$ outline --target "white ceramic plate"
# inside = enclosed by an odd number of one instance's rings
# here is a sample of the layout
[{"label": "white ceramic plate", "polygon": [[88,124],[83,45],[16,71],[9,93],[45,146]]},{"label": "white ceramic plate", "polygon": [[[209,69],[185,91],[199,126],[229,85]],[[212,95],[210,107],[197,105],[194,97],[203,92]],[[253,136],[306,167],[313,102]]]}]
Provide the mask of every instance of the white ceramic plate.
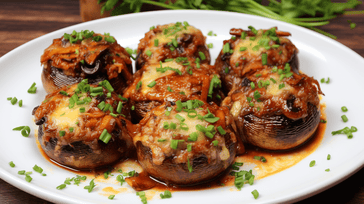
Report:
[{"label": "white ceramic plate", "polygon": [[[135,191],[129,190],[124,193],[117,194],[114,200],[108,200],[102,190],[104,184],[98,183],[93,192],[89,193],[82,188],[89,183],[90,179],[79,186],[71,185],[62,190],[55,189],[68,177],[75,177],[74,173],[62,169],[50,163],[41,155],[35,142],[34,133],[35,127],[32,120],[31,112],[34,107],[41,103],[45,96],[40,77],[41,73],[40,58],[44,49],[52,43],[52,39],[61,37],[65,33],[70,33],[74,30],[91,30],[101,33],[108,32],[112,34],[123,47],[136,48],[139,41],[152,25],[164,24],[180,21],[187,21],[192,25],[202,30],[205,35],[210,31],[217,33],[215,37],[207,36],[207,43],[213,43],[214,47],[211,51],[212,59],[216,58],[222,46],[222,41],[230,37],[229,32],[230,28],[241,28],[246,29],[250,24],[257,28],[269,28],[276,25],[280,30],[292,33],[291,39],[300,51],[299,56],[302,71],[318,79],[330,77],[330,84],[320,84],[325,96],[323,100],[327,103],[327,128],[323,141],[316,151],[294,166],[281,172],[257,181],[251,186],[246,184],[241,191],[232,191],[230,187],[199,191],[183,192],[174,192],[172,200],[161,200],[158,193],[152,198],[147,203],[204,203],[276,203],[297,201],[313,195],[338,183],[357,171],[364,165],[364,138],[361,134],[364,128],[360,118],[364,113],[364,106],[360,103],[364,98],[363,94],[364,86],[362,82],[364,75],[364,59],[354,52],[336,41],[304,28],[266,18],[227,12],[205,11],[163,11],[159,12],[149,12],[102,19],[73,26],[51,33],[31,41],[13,50],[0,59],[0,90],[1,94],[0,107],[0,127],[1,131],[0,140],[0,177],[11,184],[31,194],[53,202],[62,203],[141,203],[140,198],[135,195]],[[33,181],[29,183],[25,181],[23,176],[16,174],[20,170],[30,171],[35,164],[42,167],[47,175],[44,177],[33,171]],[[345,135],[331,136],[331,131],[342,128],[346,126],[355,126],[359,129],[354,135],[354,139],[347,139]],[[32,128],[31,134],[28,138],[22,137],[20,133],[11,129],[25,124]],[[13,106],[6,98],[15,96],[23,101],[23,107]],[[347,123],[342,122],[341,117],[342,113],[340,108],[345,104],[349,110],[346,114],[349,119]],[[37,83],[38,90],[36,94],[28,94],[27,90],[33,82]],[[258,190],[260,195],[256,201],[251,194],[254,189]],[[316,160],[316,165],[310,168],[309,164],[311,160]],[[10,160],[16,164],[15,168],[9,167]],[[331,161],[326,159],[327,154],[331,154]],[[115,183],[114,188],[120,187]],[[326,173],[327,168],[332,170]]]}]

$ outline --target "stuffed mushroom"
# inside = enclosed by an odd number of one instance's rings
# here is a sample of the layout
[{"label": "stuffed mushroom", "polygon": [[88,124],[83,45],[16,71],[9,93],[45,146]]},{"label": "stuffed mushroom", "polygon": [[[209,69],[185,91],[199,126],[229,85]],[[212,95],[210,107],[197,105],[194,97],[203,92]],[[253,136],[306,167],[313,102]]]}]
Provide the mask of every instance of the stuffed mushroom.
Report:
[{"label": "stuffed mushroom", "polygon": [[[223,172],[233,163],[237,150],[238,140],[235,133],[235,125],[227,108],[221,108],[214,104],[210,105],[199,100],[195,99],[184,102],[177,101],[175,105],[170,103],[166,103],[151,110],[139,123],[137,134],[132,137],[137,150],[138,160],[142,167],[146,171],[152,176],[168,184],[179,185],[194,185],[211,180]],[[241,142],[239,148],[238,152],[244,152],[244,147]]]},{"label": "stuffed mushroom", "polygon": [[284,66],[281,66],[257,70],[249,75],[238,81],[238,87],[231,91],[222,103],[222,106],[228,106],[235,121],[243,141],[268,150],[287,150],[299,146],[310,139],[314,134],[320,122],[320,103],[319,94],[322,94],[318,81],[302,73],[295,74],[288,63]]},{"label": "stuffed mushroom", "polygon": [[174,59],[167,59],[163,62],[151,64],[147,64],[141,69],[136,72],[130,85],[126,90],[123,96],[129,100],[133,108],[138,121],[145,116],[145,114],[155,107],[160,105],[167,101],[174,102],[178,100],[186,101],[192,98],[197,98],[203,101],[213,101],[220,104],[224,96],[220,88],[221,86],[221,82],[218,75],[213,66],[206,64],[200,64],[199,61],[193,58],[182,57],[178,57]]},{"label": "stuffed mushroom", "polygon": [[92,31],[85,30],[80,32],[73,31],[72,35],[65,33],[63,37],[54,39],[52,44],[46,49],[41,57],[41,62],[43,69],[41,76],[43,86],[47,93],[51,93],[60,88],[66,85],[77,83],[84,79],[88,79],[90,84],[96,84],[101,81],[108,80],[116,89],[116,93],[121,93],[127,87],[127,82],[132,76],[132,62],[126,50],[118,44],[114,38],[106,33],[103,35],[97,34]]},{"label": "stuffed mushroom", "polygon": [[42,104],[34,110],[35,123],[39,126],[38,137],[39,143],[46,154],[53,160],[63,165],[77,169],[94,169],[108,165],[113,163],[128,155],[134,148],[126,126],[129,122],[128,117],[129,111],[127,107],[122,107],[125,103],[117,94],[113,92],[113,88],[107,80],[103,81],[98,85],[88,85],[86,79],[77,84],[64,87],[51,94],[48,94]]},{"label": "stuffed mushroom", "polygon": [[289,63],[293,72],[298,73],[299,69],[298,58],[297,56],[298,50],[294,44],[285,36],[290,36],[290,33],[279,31],[274,27],[268,30],[256,30],[253,26],[248,27],[252,30],[246,31],[239,29],[231,29],[230,32],[232,38],[224,41],[222,50],[216,60],[215,65],[221,77],[225,93],[226,94],[237,85],[238,85],[237,80],[244,78],[245,75],[258,69],[266,68],[272,66],[284,65]]},{"label": "stuffed mushroom", "polygon": [[186,22],[179,22],[163,25],[153,26],[150,31],[146,33],[144,38],[141,39],[137,49],[136,66],[137,71],[142,68],[144,64],[149,63],[158,63],[159,61],[163,61],[168,58],[187,57],[198,58],[202,61],[200,62],[210,64],[210,56],[209,51],[206,44],[206,38],[200,30],[190,25]]}]

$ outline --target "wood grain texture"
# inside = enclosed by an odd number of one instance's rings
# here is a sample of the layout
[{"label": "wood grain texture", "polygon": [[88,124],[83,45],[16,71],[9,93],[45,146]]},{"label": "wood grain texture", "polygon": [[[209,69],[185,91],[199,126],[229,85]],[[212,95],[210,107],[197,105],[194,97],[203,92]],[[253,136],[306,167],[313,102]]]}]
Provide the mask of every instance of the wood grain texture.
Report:
[{"label": "wood grain texture", "polygon": [[[21,0],[0,0],[0,57],[15,48],[31,40],[53,31],[69,26],[81,23],[81,20],[78,0],[70,0],[66,1],[62,0],[35,0],[31,1]],[[352,49],[364,58],[364,14],[359,15],[344,15],[332,20],[330,24],[320,27],[323,30],[337,36],[339,42]],[[351,204],[364,203],[364,184],[363,180],[364,174],[364,169],[362,169],[344,181],[333,187],[319,194],[297,203],[302,204],[324,201],[326,203],[342,203]],[[0,179],[0,203],[11,204],[25,203],[30,204],[37,203],[46,204],[51,203],[22,191]],[[348,21],[349,20],[357,24],[356,28],[351,31]],[[364,10],[363,4],[356,9]]]}]

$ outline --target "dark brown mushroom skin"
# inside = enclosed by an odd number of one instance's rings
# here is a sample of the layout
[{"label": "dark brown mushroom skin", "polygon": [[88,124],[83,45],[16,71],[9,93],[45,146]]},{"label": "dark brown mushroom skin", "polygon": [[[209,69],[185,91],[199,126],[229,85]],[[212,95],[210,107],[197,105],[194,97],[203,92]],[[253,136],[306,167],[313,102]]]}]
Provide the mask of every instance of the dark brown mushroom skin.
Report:
[{"label": "dark brown mushroom skin", "polygon": [[191,161],[193,170],[190,174],[186,163],[175,164],[172,160],[172,156],[165,159],[162,165],[155,165],[152,160],[152,153],[149,147],[144,146],[140,141],[136,144],[138,160],[143,169],[147,171],[149,175],[160,180],[164,182],[168,185],[173,185],[184,186],[195,185],[207,182],[214,179],[220,174],[226,170],[233,162],[235,158],[236,146],[235,148],[236,143],[230,143],[229,148],[228,146],[229,151],[232,156],[226,161],[217,160],[213,162],[209,162],[205,155],[196,155]]},{"label": "dark brown mushroom skin", "polygon": [[320,122],[320,110],[315,106],[309,103],[308,108],[308,116],[297,120],[290,119],[283,115],[268,116],[258,117],[252,114],[245,115],[244,118],[238,117],[235,121],[244,142],[249,143],[264,149],[276,151],[282,151],[296,148],[308,141],[315,133]]},{"label": "dark brown mushroom skin", "polygon": [[[46,48],[41,58],[41,62],[43,66],[41,77],[44,89],[48,93],[52,93],[64,86],[81,82],[84,79],[88,79],[90,84],[96,84],[104,80],[108,80],[115,89],[117,93],[121,94],[126,87],[128,80],[130,80],[132,76],[132,62],[129,55],[125,49],[115,42],[111,43],[104,40],[94,41],[92,37],[87,39],[79,40],[73,43],[71,43],[62,37],[53,40],[53,44]],[[94,36],[105,37],[102,35],[98,34],[94,34]]]},{"label": "dark brown mushroom skin", "polygon": [[[52,138],[47,141],[43,139],[44,134],[43,131],[44,125],[39,125],[38,132],[38,140],[41,147],[47,156],[59,164],[79,170],[90,170],[104,167],[105,166],[110,165],[124,158],[128,158],[135,150],[133,145],[130,141],[130,136],[125,134],[125,130],[121,131],[116,131],[112,132],[112,139],[106,144],[100,140],[96,139],[92,141],[84,142],[86,141],[78,141],[67,144],[61,146],[57,146],[57,141],[58,141],[56,137]],[[60,148],[60,150],[55,151],[56,149]]]}]

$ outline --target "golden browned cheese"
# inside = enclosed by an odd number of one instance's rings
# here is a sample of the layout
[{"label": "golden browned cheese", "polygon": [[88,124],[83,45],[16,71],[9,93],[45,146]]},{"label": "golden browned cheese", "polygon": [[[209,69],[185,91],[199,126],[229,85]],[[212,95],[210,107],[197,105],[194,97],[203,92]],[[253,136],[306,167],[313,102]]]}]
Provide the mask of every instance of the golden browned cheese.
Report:
[{"label": "golden browned cheese", "polygon": [[[106,37],[114,39],[113,37],[94,33],[91,37],[76,41],[72,43],[63,37],[54,39],[52,45],[46,48],[41,58],[41,64],[43,65],[42,80],[44,86],[47,92],[50,93],[63,86],[77,83],[86,78],[90,79],[90,83],[95,83],[107,79],[114,85],[119,85],[125,87],[126,82],[132,77],[132,62],[126,50],[118,44],[116,40],[112,43],[105,40]],[[95,40],[99,36],[100,41]],[[72,37],[76,37],[75,35],[71,35]]]},{"label": "golden browned cheese", "polygon": [[[223,42],[224,46],[216,60],[215,65],[221,76],[225,91],[226,94],[236,85],[238,80],[250,72],[254,72],[255,70],[265,68],[269,66],[275,66],[284,65],[289,62],[294,72],[298,73],[298,58],[296,57],[298,50],[292,42],[284,36],[288,36],[291,34],[281,31],[277,31],[275,27],[269,30],[257,30],[255,34],[251,31],[245,31],[241,29],[231,29],[232,38]],[[267,60],[266,64],[262,64],[262,56],[263,54],[267,56]]]},{"label": "golden browned cheese", "polygon": [[[320,104],[319,94],[322,94],[317,80],[302,73],[298,74],[291,71],[286,73],[278,74],[285,69],[282,65],[274,68],[261,69],[255,72],[250,75],[246,75],[245,79],[239,80],[235,89],[230,92],[228,97],[223,101],[222,105],[230,107],[230,112],[234,117],[247,115],[251,113],[258,117],[267,116],[280,115],[282,114],[291,119],[297,120],[296,119],[307,117],[307,110],[308,103],[310,103],[319,109],[319,102]],[[291,72],[292,76],[283,78],[283,75]]]},{"label": "golden browned cheese", "polygon": [[[131,125],[128,119],[129,111],[128,107],[121,107],[125,102],[119,98],[117,94],[97,85],[90,85],[91,89],[98,87],[102,90],[98,96],[93,96],[90,91],[81,92],[78,83],[61,89],[60,90],[48,95],[40,106],[36,108],[34,115],[35,121],[39,128],[38,138],[41,146],[47,155],[54,160],[64,165],[79,169],[93,169],[116,161],[127,154],[133,147],[127,128],[127,124]],[[110,137],[106,142],[100,140],[100,135],[106,130]],[[77,102],[72,103],[73,98],[77,98]]]},{"label": "golden browned cheese", "polygon": [[[210,63],[210,56],[209,51],[206,45],[206,38],[200,30],[190,25],[186,22],[179,22],[163,25],[159,25],[149,31],[145,35],[145,37],[140,40],[137,51],[138,55],[136,61],[136,68],[139,69],[146,63],[159,63],[159,61],[163,61],[168,58],[185,57],[190,57],[195,59],[200,57],[201,63]],[[204,55],[201,57],[202,53]]]},{"label": "golden browned cheese", "polygon": [[[184,101],[196,98],[204,101],[208,101],[212,100],[219,104],[223,98],[223,95],[218,86],[210,88],[212,79],[215,78],[219,83],[220,81],[219,76],[212,65],[196,63],[195,59],[191,58],[184,58],[180,57],[175,59],[171,59],[166,62],[161,63],[147,64],[140,70],[137,71],[132,82],[125,92],[123,96],[130,99],[131,103],[135,104],[137,109],[146,109],[146,102],[148,107],[148,110],[167,101],[175,101],[180,100]],[[153,102],[154,105],[149,104]],[[144,117],[145,113],[141,115]]]}]

